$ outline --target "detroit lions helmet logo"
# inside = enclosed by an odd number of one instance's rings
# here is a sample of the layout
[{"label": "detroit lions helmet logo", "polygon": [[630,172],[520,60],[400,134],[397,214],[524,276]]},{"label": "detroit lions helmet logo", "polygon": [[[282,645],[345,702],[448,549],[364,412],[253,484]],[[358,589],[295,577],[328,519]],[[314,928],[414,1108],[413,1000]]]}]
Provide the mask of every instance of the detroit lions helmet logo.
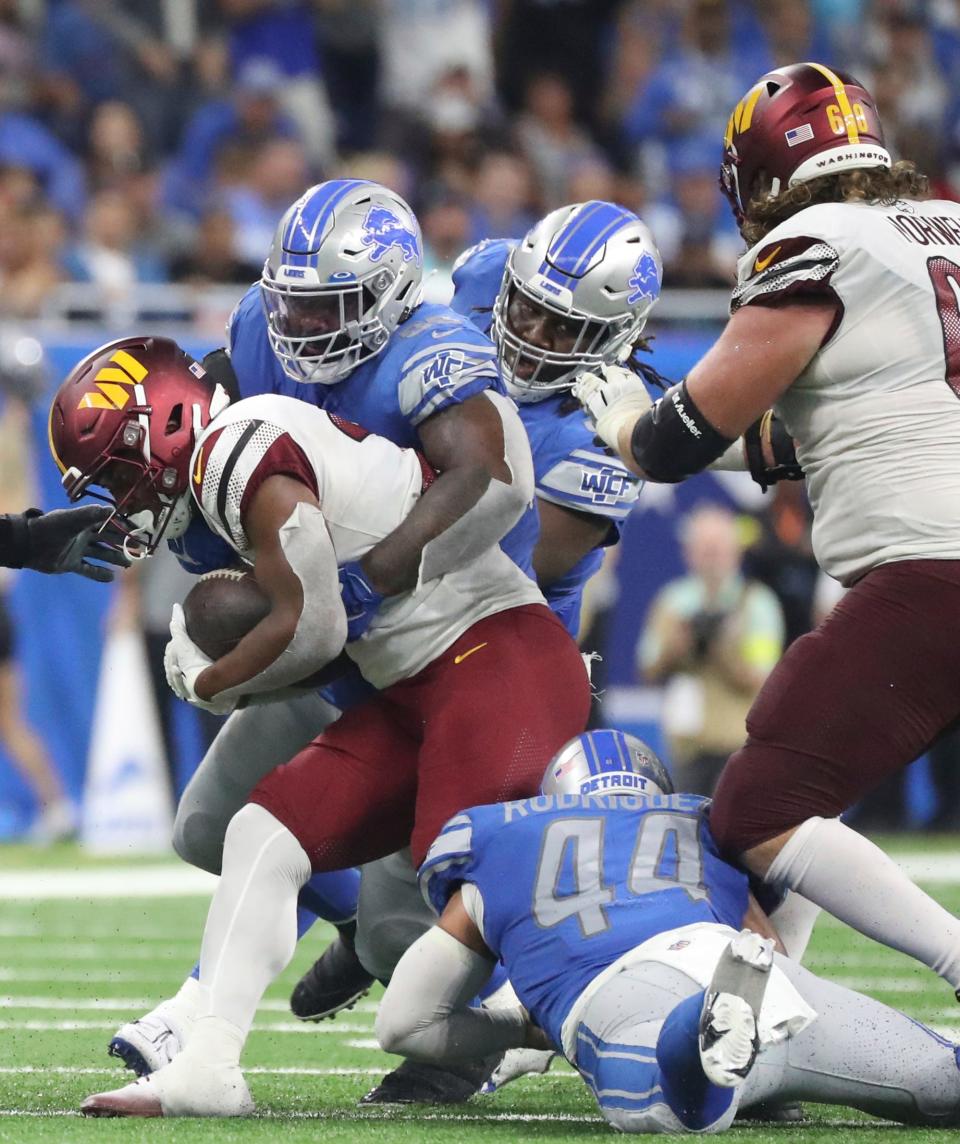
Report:
[{"label": "detroit lions helmet logo", "polygon": [[656,262],[649,252],[645,251],[640,257],[628,282],[631,291],[626,300],[628,305],[632,305],[645,298],[652,302],[656,300],[659,294],[660,282]]},{"label": "detroit lions helmet logo", "polygon": [[422,259],[416,234],[389,208],[382,206],[371,206],[364,220],[362,241],[364,245],[372,248],[370,252],[370,262],[378,262],[391,249],[395,247],[401,251],[403,262],[415,261],[418,267]]}]

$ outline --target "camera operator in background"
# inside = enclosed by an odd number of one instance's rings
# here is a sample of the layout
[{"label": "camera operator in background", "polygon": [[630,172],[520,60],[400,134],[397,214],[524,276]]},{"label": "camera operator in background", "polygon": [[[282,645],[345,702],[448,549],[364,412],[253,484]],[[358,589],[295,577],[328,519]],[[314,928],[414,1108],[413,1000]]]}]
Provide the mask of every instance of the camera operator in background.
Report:
[{"label": "camera operator in background", "polygon": [[715,504],[697,507],[684,521],[682,537],[684,558],[689,574],[666,584],[655,597],[638,649],[638,666],[645,681],[664,684],[662,720],[676,781],[682,790],[709,796],[726,760],[743,740],[745,720],[753,699],[782,653],[785,627],[781,607],[774,593],[762,583],[745,579],[741,570],[742,550],[733,513]]}]

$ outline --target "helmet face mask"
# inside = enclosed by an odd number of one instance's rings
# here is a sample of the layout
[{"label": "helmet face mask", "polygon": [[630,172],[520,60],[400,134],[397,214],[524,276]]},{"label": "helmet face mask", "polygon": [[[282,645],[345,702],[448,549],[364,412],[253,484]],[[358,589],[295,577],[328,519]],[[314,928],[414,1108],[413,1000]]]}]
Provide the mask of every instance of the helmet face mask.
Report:
[{"label": "helmet face mask", "polygon": [[230,400],[220,386],[212,386],[202,368],[168,338],[126,338],[96,350],[75,367],[59,389],[50,408],[50,448],[63,475],[62,482],[71,502],[88,495],[115,507],[115,525],[128,535],[123,547],[131,556],[151,555],[162,539],[182,536],[192,517],[189,464],[197,435]]},{"label": "helmet face mask", "polygon": [[362,180],[335,180],[310,188],[286,213],[278,226],[261,278],[261,293],[271,347],[287,376],[300,383],[336,384],[385,348],[394,329],[420,300],[422,273],[422,242],[417,220],[404,200],[383,186]]},{"label": "helmet face mask", "polygon": [[510,394],[519,402],[536,402],[571,386],[580,372],[628,358],[644,327],[647,315],[658,297],[662,270],[659,253],[646,226],[632,213],[611,203],[593,201],[557,209],[538,223],[510,254],[494,309],[491,335],[496,344],[502,377]]},{"label": "helmet face mask", "polygon": [[611,728],[583,733],[564,745],[548,765],[541,784],[541,793],[545,795],[586,796],[601,794],[649,797],[674,793],[674,786],[664,766],[652,749],[637,737]]}]

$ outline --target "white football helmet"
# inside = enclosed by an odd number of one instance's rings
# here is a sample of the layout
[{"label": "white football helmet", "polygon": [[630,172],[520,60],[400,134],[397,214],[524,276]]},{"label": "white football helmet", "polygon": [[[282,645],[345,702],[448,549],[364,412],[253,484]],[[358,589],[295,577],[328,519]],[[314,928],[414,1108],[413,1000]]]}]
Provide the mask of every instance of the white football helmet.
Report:
[{"label": "white football helmet", "polygon": [[332,180],[310,188],[288,209],[279,224],[260,281],[271,346],[286,375],[296,382],[336,384],[363,362],[383,351],[397,325],[420,301],[422,277],[422,241],[419,225],[410,207],[399,195],[379,184],[364,180]]},{"label": "white football helmet", "polygon": [[559,208],[540,221],[511,252],[493,311],[492,336],[497,345],[502,375],[509,392],[519,402],[539,401],[558,390],[569,388],[578,372],[607,363],[627,360],[644,327],[649,312],[659,296],[662,277],[662,260],[650,231],[636,214],[612,203],[596,200]]}]

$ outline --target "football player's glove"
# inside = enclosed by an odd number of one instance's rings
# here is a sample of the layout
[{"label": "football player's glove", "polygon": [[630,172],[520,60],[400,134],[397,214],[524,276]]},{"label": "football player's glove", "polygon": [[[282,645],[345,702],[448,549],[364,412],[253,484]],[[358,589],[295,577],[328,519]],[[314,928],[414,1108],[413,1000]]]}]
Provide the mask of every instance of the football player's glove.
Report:
[{"label": "football player's glove", "polygon": [[372,622],[376,612],[384,598],[370,583],[358,562],[352,561],[339,567],[339,578],[342,602],[346,613],[348,625],[347,642],[359,639],[366,631]]},{"label": "football player's glove", "polygon": [[203,709],[219,715],[229,714],[236,704],[236,699],[204,700],[197,696],[195,689],[196,680],[203,671],[214,662],[200,650],[187,633],[183,609],[180,604],[174,604],[170,625],[171,638],[166,647],[164,657],[164,665],[167,682],[177,697]]},{"label": "football player's glove", "polygon": [[772,410],[768,410],[761,418],[748,428],[743,437],[747,466],[752,478],[764,490],[782,480],[803,480],[805,475],[797,459],[794,441],[783,424],[776,416]]},{"label": "football player's glove", "polygon": [[111,582],[115,575],[110,568],[90,563],[90,558],[120,567],[127,567],[130,562],[120,547],[121,536],[106,524],[114,513],[111,507],[100,505],[86,505],[71,509],[59,509],[45,514],[37,509],[29,509],[19,517],[13,517],[14,546],[19,566],[50,574],[75,573],[99,582]]},{"label": "football player's glove", "polygon": [[581,404],[594,422],[597,434],[604,443],[617,454],[619,434],[622,428],[633,425],[653,404],[642,379],[635,372],[615,364],[600,365],[595,371],[582,373],[572,388],[572,394]]}]

